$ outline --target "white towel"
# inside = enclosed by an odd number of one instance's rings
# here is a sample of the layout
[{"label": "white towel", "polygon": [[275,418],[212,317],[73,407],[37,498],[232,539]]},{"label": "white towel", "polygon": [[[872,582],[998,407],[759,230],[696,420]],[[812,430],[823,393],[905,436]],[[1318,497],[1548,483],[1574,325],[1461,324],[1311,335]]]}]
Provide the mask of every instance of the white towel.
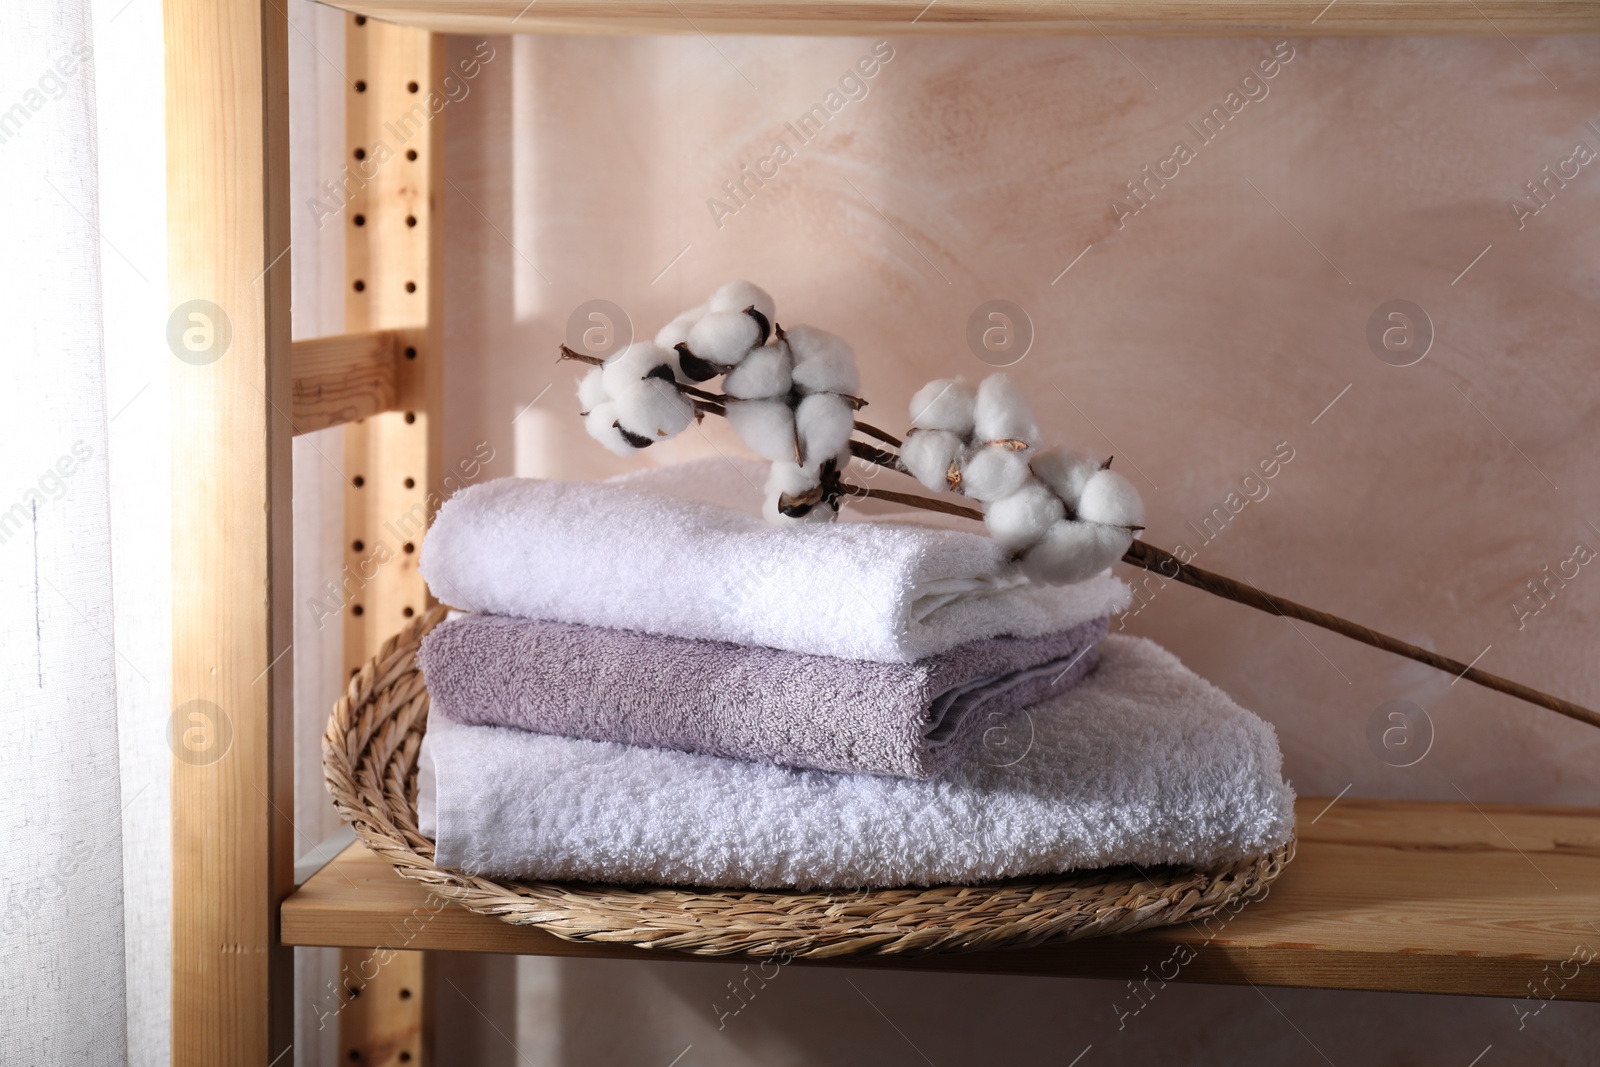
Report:
[{"label": "white towel", "polygon": [[996,723],[983,743],[943,779],[923,780],[804,771],[656,749],[567,739],[497,727],[458,725],[433,712],[420,754],[418,808],[421,831],[437,841],[437,864],[491,877],[769,888],[853,887],[965,883],[1123,864],[1210,866],[1268,852],[1288,839],[1293,827],[1293,790],[1283,782],[1275,731],[1147,639],[1115,636],[1104,641],[1100,667],[1067,695]]},{"label": "white towel", "polygon": [[[458,609],[772,647],[802,653],[885,662],[910,662],[966,642],[1005,634],[1031,638],[1119,612],[1129,604],[1128,586],[1107,574],[1073,586],[1043,587],[1027,583],[997,544],[982,534],[902,521],[850,521],[829,525],[773,526],[754,509],[742,510],[705,502],[708,494],[738,500],[738,488],[762,466],[712,459],[630,477],[625,484],[502,479],[466,488],[443,505],[425,541],[419,566],[435,597]],[[703,486],[700,500],[672,494]]]}]

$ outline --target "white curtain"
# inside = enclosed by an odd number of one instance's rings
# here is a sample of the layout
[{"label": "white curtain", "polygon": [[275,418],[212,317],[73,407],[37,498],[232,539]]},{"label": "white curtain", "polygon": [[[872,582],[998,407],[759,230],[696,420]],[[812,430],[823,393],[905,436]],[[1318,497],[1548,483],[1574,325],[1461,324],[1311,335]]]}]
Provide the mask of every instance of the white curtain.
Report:
[{"label": "white curtain", "polygon": [[0,185],[6,206],[0,217],[0,320],[5,326],[5,386],[0,407],[0,685],[6,713],[0,747],[0,842],[5,952],[0,952],[0,1055],[15,1063],[121,1064],[126,1058],[121,812],[110,530],[106,380],[102,338],[96,137],[90,11],[84,0],[9,6],[0,38],[0,65],[8,83],[0,103]]},{"label": "white curtain", "polygon": [[169,510],[166,416],[164,156],[160,5],[52,0],[6,6],[0,18],[0,366],[0,783],[0,1064],[166,1063],[170,952],[166,721],[169,686]]}]

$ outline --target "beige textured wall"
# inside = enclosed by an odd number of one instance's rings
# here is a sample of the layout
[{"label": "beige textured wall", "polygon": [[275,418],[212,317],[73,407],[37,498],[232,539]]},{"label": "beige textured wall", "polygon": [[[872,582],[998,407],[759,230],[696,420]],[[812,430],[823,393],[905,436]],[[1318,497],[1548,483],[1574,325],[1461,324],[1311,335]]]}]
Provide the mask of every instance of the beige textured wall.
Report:
[{"label": "beige textured wall", "polygon": [[[1010,299],[1028,312],[1036,340],[1012,372],[1035,392],[1042,420],[1062,442],[1115,455],[1146,490],[1152,541],[1200,546],[1191,529],[1283,441],[1294,457],[1198,556],[1200,563],[1480,665],[1592,705],[1599,703],[1600,562],[1589,564],[1519,629],[1521,587],[1599,540],[1600,165],[1584,166],[1521,226],[1508,202],[1582,143],[1600,150],[1599,40],[1292,41],[1293,57],[1138,213],[1119,222],[1110,200],[1161,159],[1271,51],[1271,41],[892,40],[893,59],[745,205],[717,221],[706,203],[873,49],[872,41],[684,37],[671,39],[494,39],[495,56],[450,113],[447,463],[487,439],[497,450],[488,472],[595,476],[623,467],[580,434],[570,369],[551,364],[569,312],[588,299],[616,301],[645,334],[729,277],[750,276],[776,293],[781,320],[815,322],[856,342],[874,415],[897,429],[911,389],[932,376],[987,371],[963,339],[968,316],[985,299]],[[712,1005],[731,976],[724,968],[522,961],[522,1052],[535,1063],[666,1062],[692,1044],[682,1064],[1068,1061],[1093,1043],[1082,1063],[1215,1062],[1239,1055],[1264,1063],[1467,1063],[1492,1043],[1483,1063],[1585,1063],[1600,1023],[1600,1008],[1551,1008],[1521,1031],[1504,1001],[1174,987],[1119,1034],[1111,984],[793,971],[719,1033]],[[1329,635],[1173,587],[1158,591],[1128,628],[1154,637],[1278,728],[1290,776],[1300,792],[1583,804],[1600,802],[1600,733]],[[1419,364],[1391,367],[1368,348],[1368,318],[1394,298],[1421,305],[1437,336]],[[1399,698],[1426,708],[1435,736],[1424,760],[1404,769],[1365,738],[1374,710]],[[653,460],[737,447],[716,430],[683,438]]]}]

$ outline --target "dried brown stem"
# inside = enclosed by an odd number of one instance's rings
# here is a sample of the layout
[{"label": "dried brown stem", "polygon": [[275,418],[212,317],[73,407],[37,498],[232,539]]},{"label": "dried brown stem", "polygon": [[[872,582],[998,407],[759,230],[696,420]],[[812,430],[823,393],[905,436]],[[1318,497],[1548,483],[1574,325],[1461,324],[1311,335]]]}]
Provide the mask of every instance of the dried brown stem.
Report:
[{"label": "dried brown stem", "polygon": [[899,457],[892,453],[877,448],[867,443],[851,440],[849,444],[852,455],[880,467],[904,473],[908,473],[900,462]]},{"label": "dried brown stem", "polygon": [[861,486],[841,482],[838,487],[847,495],[882,500],[931,511],[982,521],[983,513],[977,509],[935,498]]},{"label": "dried brown stem", "polygon": [[903,441],[893,435],[857,420],[854,424],[856,430],[898,449],[903,445]]},{"label": "dried brown stem", "polygon": [[1456,676],[1548,709],[1600,728],[1600,714],[1587,708],[1392,637],[1337,616],[1266,593],[1252,585],[1186,564],[1169,552],[1137,539],[1122,559],[1126,563],[1259,610],[1307,622],[1383,650],[1417,661]]},{"label": "dried brown stem", "polygon": [[577,352],[563,343],[559,347],[558,361],[572,360],[596,366],[602,365],[605,361],[601,358]]}]

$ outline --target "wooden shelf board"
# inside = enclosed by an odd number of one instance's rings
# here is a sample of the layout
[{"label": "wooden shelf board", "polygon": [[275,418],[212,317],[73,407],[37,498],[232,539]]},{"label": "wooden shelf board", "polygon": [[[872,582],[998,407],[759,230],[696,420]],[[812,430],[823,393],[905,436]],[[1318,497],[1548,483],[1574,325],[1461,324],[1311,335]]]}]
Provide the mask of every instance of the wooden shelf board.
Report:
[{"label": "wooden shelf board", "polygon": [[1600,31],[1600,5],[1591,0],[1343,0],[1330,6],[1323,0],[1083,0],[1040,3],[1036,0],[943,0],[931,6],[924,0],[784,0],[768,4],[729,0],[543,0],[530,6],[525,0],[334,0],[335,5],[356,13],[441,32],[469,34],[532,33],[620,34],[713,33],[873,36],[1007,34],[1080,34],[1270,36],[1284,37],[1467,34],[1539,35]]},{"label": "wooden shelf board", "polygon": [[[1227,919],[1039,948],[919,957],[829,961],[818,965],[956,972],[1139,979],[1160,974],[1180,981],[1591,1000],[1600,1000],[1600,962],[1576,963],[1600,953],[1600,810],[1393,801],[1301,799],[1298,855],[1267,896]],[[280,913],[285,944],[467,951],[642,960],[705,960],[673,952],[567,942],[533,927],[519,927],[439,902],[356,843],[285,899]]]}]

